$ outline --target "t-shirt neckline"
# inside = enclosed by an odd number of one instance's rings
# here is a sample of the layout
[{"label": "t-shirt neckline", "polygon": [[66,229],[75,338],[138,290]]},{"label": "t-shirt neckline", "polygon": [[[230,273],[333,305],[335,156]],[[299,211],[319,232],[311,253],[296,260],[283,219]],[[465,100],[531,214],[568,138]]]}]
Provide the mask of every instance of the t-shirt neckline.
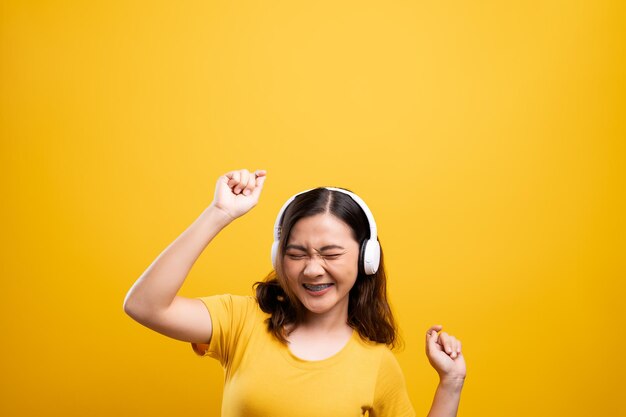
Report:
[{"label": "t-shirt neckline", "polygon": [[295,355],[290,349],[288,344],[284,344],[281,350],[285,359],[294,366],[306,369],[318,369],[327,367],[339,361],[351,351],[356,342],[356,337],[358,337],[358,332],[353,329],[350,337],[344,346],[336,353],[326,358],[318,360],[309,360],[303,359]]}]

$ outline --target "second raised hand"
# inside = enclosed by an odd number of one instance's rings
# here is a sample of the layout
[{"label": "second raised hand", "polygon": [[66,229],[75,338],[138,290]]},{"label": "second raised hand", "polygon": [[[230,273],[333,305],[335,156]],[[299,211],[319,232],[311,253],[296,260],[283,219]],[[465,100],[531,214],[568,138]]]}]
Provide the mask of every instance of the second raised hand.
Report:
[{"label": "second raised hand", "polygon": [[455,337],[445,332],[438,333],[443,329],[443,325],[432,325],[426,333],[426,353],[430,363],[442,379],[448,378],[449,379],[464,380],[466,373],[466,367],[464,357],[461,351],[461,342]]}]

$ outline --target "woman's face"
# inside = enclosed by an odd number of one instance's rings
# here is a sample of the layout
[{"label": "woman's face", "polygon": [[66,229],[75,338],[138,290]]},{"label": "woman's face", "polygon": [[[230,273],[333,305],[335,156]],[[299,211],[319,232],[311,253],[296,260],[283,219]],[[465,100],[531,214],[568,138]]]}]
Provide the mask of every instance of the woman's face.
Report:
[{"label": "woman's face", "polygon": [[289,236],[283,260],[283,266],[288,284],[293,292],[310,313],[317,314],[335,314],[347,316],[349,292],[357,279],[358,271],[359,245],[353,236],[351,228],[337,217],[329,213],[324,213],[300,219],[293,227]]}]

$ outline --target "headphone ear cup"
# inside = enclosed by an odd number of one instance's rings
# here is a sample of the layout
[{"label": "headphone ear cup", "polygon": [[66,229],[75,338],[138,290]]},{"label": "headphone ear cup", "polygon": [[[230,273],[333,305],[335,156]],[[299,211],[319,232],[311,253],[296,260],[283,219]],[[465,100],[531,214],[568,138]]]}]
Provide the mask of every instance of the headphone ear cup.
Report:
[{"label": "headphone ear cup", "polygon": [[362,254],[363,262],[362,262],[364,274],[367,275],[372,275],[376,273],[378,269],[380,262],[380,243],[376,240],[366,240],[364,243],[364,247],[362,247]]},{"label": "headphone ear cup", "polygon": [[278,249],[279,243],[278,241],[274,241],[272,245],[271,252],[271,260],[273,268],[276,269],[276,260]]},{"label": "headphone ear cup", "polygon": [[367,244],[368,240],[366,239],[361,242],[359,253],[358,264],[359,275],[367,275],[365,268],[365,255],[367,247]]}]

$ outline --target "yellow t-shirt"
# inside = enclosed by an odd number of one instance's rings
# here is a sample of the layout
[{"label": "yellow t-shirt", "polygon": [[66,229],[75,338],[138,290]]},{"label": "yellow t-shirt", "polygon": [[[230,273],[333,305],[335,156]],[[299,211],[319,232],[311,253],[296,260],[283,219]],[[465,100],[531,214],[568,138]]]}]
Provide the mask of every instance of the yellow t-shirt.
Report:
[{"label": "yellow t-shirt", "polygon": [[209,356],[219,360],[226,371],[222,405],[222,417],[354,417],[366,415],[373,417],[414,417],[415,413],[407,394],[404,377],[397,361],[390,349],[386,345],[363,341],[355,330],[347,345],[336,354],[323,360],[309,361],[298,358],[269,332],[264,321],[269,315],[261,311],[254,297],[225,294],[199,298],[204,302],[211,316],[213,327],[212,339],[209,344],[191,344],[194,351],[201,356]]}]

